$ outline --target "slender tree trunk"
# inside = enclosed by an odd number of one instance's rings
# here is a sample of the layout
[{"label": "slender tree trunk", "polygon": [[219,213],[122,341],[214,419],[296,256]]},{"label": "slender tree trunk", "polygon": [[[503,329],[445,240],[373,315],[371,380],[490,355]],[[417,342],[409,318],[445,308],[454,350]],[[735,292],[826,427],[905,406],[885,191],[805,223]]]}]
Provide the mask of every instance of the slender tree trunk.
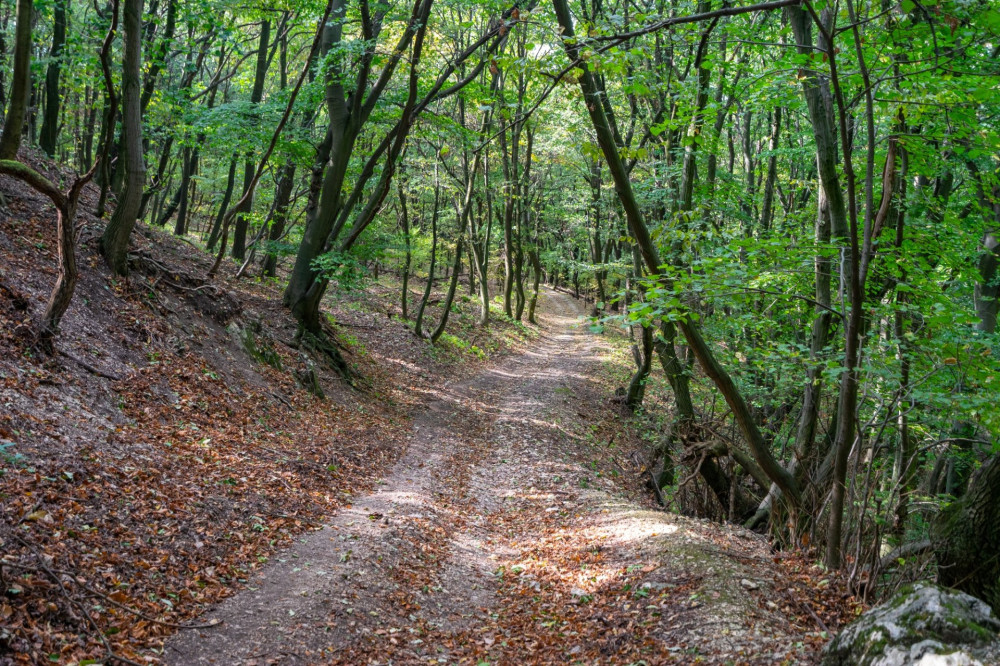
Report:
[{"label": "slender tree trunk", "polygon": [[[826,564],[831,568],[840,568],[840,555],[847,458],[853,444],[857,390],[857,364],[862,303],[859,283],[860,273],[852,269],[861,264],[857,247],[857,233],[850,235],[851,291],[851,311],[845,326],[845,349],[844,362],[846,369],[841,382],[839,397],[837,431],[835,442],[834,476],[830,507],[830,522],[826,537],[827,541]],[[801,80],[808,108],[816,146],[818,171],[829,205],[833,236],[842,238],[848,234],[848,214],[837,166],[836,133],[834,129],[828,84],[815,70],[803,70]],[[815,48],[812,35],[812,20],[805,10],[795,7],[786,8],[800,54],[811,54]],[[831,57],[833,46],[822,39],[818,48]],[[846,174],[849,189],[853,188],[853,173]],[[850,192],[847,200],[851,206],[857,205]],[[850,157],[845,155],[845,165],[850,169]],[[845,119],[841,118],[841,126],[845,124]]]},{"label": "slender tree trunk", "polygon": [[516,245],[516,254],[514,268],[515,299],[514,318],[517,322],[521,320],[526,302],[524,287],[524,257],[522,232],[524,225],[524,219],[527,215],[527,211],[524,211],[518,218]]},{"label": "slender tree trunk", "polygon": [[188,155],[183,166],[181,182],[179,188],[179,202],[176,222],[174,231],[175,235],[186,235],[188,230],[189,204],[193,180],[198,168],[199,154],[199,147],[184,149]]},{"label": "slender tree trunk", "polygon": [[645,392],[645,385],[651,369],[651,364],[654,348],[654,330],[652,325],[642,327],[641,344],[641,351],[638,344],[634,345],[632,349],[637,368],[631,379],[626,391],[625,404],[630,410],[634,411],[641,407]]},{"label": "slender tree trunk", "polygon": [[[693,196],[696,167],[696,160],[698,145],[702,139],[701,135],[704,119],[704,113],[708,100],[708,90],[711,70],[703,64],[707,55],[708,40],[717,22],[713,20],[706,28],[699,43],[694,64],[698,74],[697,83],[696,104],[688,130],[688,139],[686,143],[683,165],[683,175],[681,184],[680,209],[684,211],[691,211],[693,206]],[[700,0],[698,4],[698,12],[702,13],[710,10],[710,3],[705,0]]]},{"label": "slender tree trunk", "polygon": [[62,54],[66,37],[67,13],[67,4],[70,0],[56,0],[53,7],[54,17],[52,40],[52,45],[50,51],[50,61],[47,68],[45,81],[46,97],[46,104],[40,138],[40,147],[51,157],[55,156],[58,137],[60,109],[60,74]]},{"label": "slender tree trunk", "polygon": [[456,241],[456,250],[449,288],[442,306],[442,315],[438,325],[430,336],[431,342],[436,342],[441,336],[445,332],[451,308],[457,288],[461,267],[463,245],[464,227],[460,229],[459,235]]},{"label": "slender tree trunk", "polygon": [[5,118],[2,135],[0,135],[0,160],[15,160],[19,149],[26,115],[28,99],[31,92],[31,74],[30,70],[33,0],[17,0],[17,12],[15,34],[14,64],[12,75],[10,103]]},{"label": "slender tree trunk", "polygon": [[[916,487],[918,467],[916,443],[910,432],[908,406],[912,399],[910,376],[912,349],[907,335],[909,320],[908,312],[909,292],[896,289],[896,310],[893,316],[893,332],[897,346],[897,355],[900,365],[900,381],[896,420],[899,439],[896,464],[896,478],[899,490],[898,501],[894,512],[892,530],[897,537],[902,538],[905,534],[910,506]],[[904,147],[899,147],[900,169],[897,181],[898,200],[895,212],[895,247],[902,252],[905,236],[906,192],[909,167],[909,157]],[[903,269],[898,280],[906,283],[907,275]],[[900,130],[906,131],[901,114]]]},{"label": "slender tree trunk", "polygon": [[[180,211],[183,199],[187,196],[186,189],[193,175],[193,171],[196,167],[193,161],[197,161],[197,149],[184,148],[181,153],[182,166],[181,177],[181,183],[165,207],[161,204],[164,200],[172,178],[168,178],[162,187],[162,194],[154,205],[150,219],[159,226],[164,227],[174,213],[178,212],[178,219],[175,223],[175,235],[183,235],[186,223]],[[159,172],[163,173],[166,169],[163,159],[170,150],[169,139],[163,150]],[[144,194],[144,206],[148,204],[149,199],[153,197],[159,187],[148,189]]]},{"label": "slender tree trunk", "polygon": [[528,307],[528,319],[530,323],[537,325],[536,314],[536,307],[539,294],[540,281],[542,272],[542,268],[537,249],[532,249],[529,254],[533,270],[533,285]]},{"label": "slender tree trunk", "polygon": [[[283,168],[275,192],[274,210],[271,220],[268,239],[271,243],[277,242],[284,235],[288,217],[288,211],[295,180],[295,174],[296,168],[294,163],[288,161]],[[276,273],[278,254],[273,248],[269,248],[263,261],[262,274],[267,277],[274,277]]]},{"label": "slender tree trunk", "polygon": [[504,268],[503,303],[504,313],[509,317],[513,317],[512,297],[514,282],[514,258],[513,235],[514,202],[513,193],[508,192],[504,208],[503,219],[504,253]]},{"label": "slender tree trunk", "polygon": [[403,320],[408,319],[408,296],[410,269],[412,260],[411,243],[411,236],[408,209],[406,201],[406,196],[403,189],[402,177],[397,180],[397,189],[400,206],[400,222],[404,236],[405,250],[405,257],[402,272],[401,313]]},{"label": "slender tree trunk", "polygon": [[[464,237],[474,202],[474,185],[481,163],[481,152],[476,154],[471,172],[467,179],[466,191],[459,215],[458,234],[456,242],[454,264],[449,289],[443,307],[443,312],[439,324],[431,336],[431,341],[436,342],[445,331],[451,308],[457,288],[461,267]],[[488,115],[484,119],[484,128],[489,126]]]},{"label": "slender tree trunk", "polygon": [[[246,241],[249,223],[249,217],[253,203],[252,193],[241,207],[237,216],[233,234],[233,243],[231,254],[233,258],[241,261],[246,258]],[[256,165],[252,160],[246,159],[244,167],[243,191],[246,192],[254,177],[256,170]]]},{"label": "slender tree trunk", "polygon": [[125,161],[125,190],[102,237],[101,245],[104,258],[115,274],[122,275],[127,272],[127,253],[129,240],[141,205],[145,171],[142,149],[140,94],[141,46],[141,21],[143,0],[124,0],[124,53],[122,77],[123,117],[122,121],[127,153],[123,156]]},{"label": "slender tree trunk", "polygon": [[[159,73],[166,64],[169,52],[172,46],[175,33],[178,0],[169,0],[166,12],[166,19],[163,34],[155,50],[151,55],[142,88],[140,99],[140,108],[144,115],[154,94]],[[151,9],[152,14],[156,12],[155,4]]]},{"label": "slender tree trunk", "polygon": [[[6,38],[9,22],[9,14],[5,13],[2,18],[2,23],[0,23],[0,61],[7,62],[8,55]],[[0,67],[0,116],[5,116],[7,104],[7,98],[6,91],[7,87],[6,74],[6,67]]]},{"label": "slender tree trunk", "polygon": [[[262,99],[268,64],[267,52],[270,41],[270,20],[264,19],[261,25],[261,30],[259,38],[254,84],[250,101],[254,105],[258,105]],[[242,261],[246,258],[246,241],[249,223],[249,218],[253,205],[253,193],[251,192],[237,217],[233,235],[233,244],[231,254],[232,258]],[[256,171],[256,165],[253,160],[248,157],[245,167],[243,192],[247,192]]]},{"label": "slender tree trunk", "polygon": [[89,170],[93,163],[93,143],[97,121],[96,90],[87,85],[85,96],[87,102],[87,106],[85,110],[82,147],[81,154],[81,165],[82,169]]},{"label": "slender tree trunk", "polygon": [[436,260],[438,240],[438,229],[437,225],[439,214],[439,203],[440,187],[437,181],[437,172],[435,168],[435,182],[434,205],[431,222],[432,228],[432,243],[427,280],[422,298],[416,315],[414,327],[414,334],[422,338],[427,337],[422,327],[422,323],[424,312],[433,288]]},{"label": "slender tree trunk", "polygon": [[[477,283],[476,276],[474,251],[472,247],[473,243],[470,241],[467,245],[467,258],[469,269],[467,284],[468,286],[468,294],[470,298],[476,294]],[[470,230],[470,236],[474,235]],[[470,221],[470,228],[471,226],[471,219]]]},{"label": "slender tree trunk", "polygon": [[211,252],[220,238],[223,219],[228,209],[231,199],[235,182],[235,176],[238,163],[238,155],[233,155],[230,164],[228,172],[226,188],[224,192],[222,201],[210,232],[207,244],[207,250]]},{"label": "slender tree trunk", "polygon": [[777,152],[779,145],[782,111],[781,107],[776,107],[771,113],[772,127],[768,147],[770,154],[768,158],[766,175],[765,179],[761,217],[761,231],[769,230],[773,217],[773,206],[777,169]]},{"label": "slender tree trunk", "polygon": [[95,217],[102,218],[105,214],[107,198],[112,176],[110,158],[114,136],[114,131],[118,110],[118,96],[116,92],[112,73],[111,52],[119,21],[119,0],[111,0],[111,18],[109,28],[102,45],[99,57],[103,75],[105,99],[98,153],[99,164],[97,178],[97,182],[100,187],[100,193],[95,212]]}]

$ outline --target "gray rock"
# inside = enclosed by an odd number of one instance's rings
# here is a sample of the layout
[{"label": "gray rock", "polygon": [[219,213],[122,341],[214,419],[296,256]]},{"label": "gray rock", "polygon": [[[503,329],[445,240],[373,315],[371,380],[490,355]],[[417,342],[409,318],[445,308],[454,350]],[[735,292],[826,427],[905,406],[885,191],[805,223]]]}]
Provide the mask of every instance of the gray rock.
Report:
[{"label": "gray rock", "polygon": [[904,588],[886,603],[869,611],[843,630],[824,650],[821,666],[986,666],[995,663],[1000,651],[1000,622],[986,603],[969,595],[930,584],[922,583]]}]

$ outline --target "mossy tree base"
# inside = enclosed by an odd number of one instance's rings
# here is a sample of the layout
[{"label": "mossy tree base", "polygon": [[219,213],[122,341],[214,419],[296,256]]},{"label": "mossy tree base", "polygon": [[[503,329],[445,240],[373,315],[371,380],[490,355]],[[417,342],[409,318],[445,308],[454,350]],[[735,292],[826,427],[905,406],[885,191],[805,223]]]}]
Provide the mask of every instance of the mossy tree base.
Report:
[{"label": "mossy tree base", "polygon": [[353,386],[354,374],[346,360],[341,353],[332,336],[322,331],[316,334],[301,327],[296,337],[296,341],[300,349],[311,351],[321,358],[346,381]]},{"label": "mossy tree base", "polygon": [[940,515],[935,526],[934,542],[938,565],[939,582],[982,599],[995,609],[1000,609],[1000,454],[995,454],[982,467],[971,480],[968,492]]}]

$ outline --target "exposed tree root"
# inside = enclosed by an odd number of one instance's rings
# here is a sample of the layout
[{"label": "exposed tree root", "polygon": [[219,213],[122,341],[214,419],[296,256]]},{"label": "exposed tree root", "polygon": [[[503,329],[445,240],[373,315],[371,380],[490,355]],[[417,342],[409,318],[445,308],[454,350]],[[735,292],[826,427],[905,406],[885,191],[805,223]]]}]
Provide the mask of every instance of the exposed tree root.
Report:
[{"label": "exposed tree root", "polygon": [[330,367],[338,372],[349,385],[354,386],[354,374],[349,365],[341,353],[332,334],[322,331],[315,333],[300,327],[295,339],[296,343],[300,349],[312,352],[325,360]]}]

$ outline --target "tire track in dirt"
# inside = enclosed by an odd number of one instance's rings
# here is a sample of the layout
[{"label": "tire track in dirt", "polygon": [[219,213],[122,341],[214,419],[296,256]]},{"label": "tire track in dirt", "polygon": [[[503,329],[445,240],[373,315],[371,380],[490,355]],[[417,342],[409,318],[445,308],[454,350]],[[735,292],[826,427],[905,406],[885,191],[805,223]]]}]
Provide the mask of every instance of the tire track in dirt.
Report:
[{"label": "tire track in dirt", "polygon": [[426,410],[416,417],[408,450],[374,492],[360,498],[285,551],[253,576],[248,588],[207,612],[201,621],[221,623],[213,628],[183,632],[168,640],[162,657],[167,664],[241,664],[248,666],[271,664],[355,663],[358,658],[392,652],[396,663],[449,657],[447,643],[428,644],[420,636],[460,633],[488,619],[496,604],[495,563],[509,553],[490,535],[489,516],[503,505],[504,499],[532,485],[534,467],[507,464],[515,454],[524,455],[515,435],[519,423],[539,419],[561,393],[586,378],[594,340],[579,323],[579,305],[564,293],[546,292],[542,334],[534,350],[509,359],[471,379],[447,385],[430,397]]}]

